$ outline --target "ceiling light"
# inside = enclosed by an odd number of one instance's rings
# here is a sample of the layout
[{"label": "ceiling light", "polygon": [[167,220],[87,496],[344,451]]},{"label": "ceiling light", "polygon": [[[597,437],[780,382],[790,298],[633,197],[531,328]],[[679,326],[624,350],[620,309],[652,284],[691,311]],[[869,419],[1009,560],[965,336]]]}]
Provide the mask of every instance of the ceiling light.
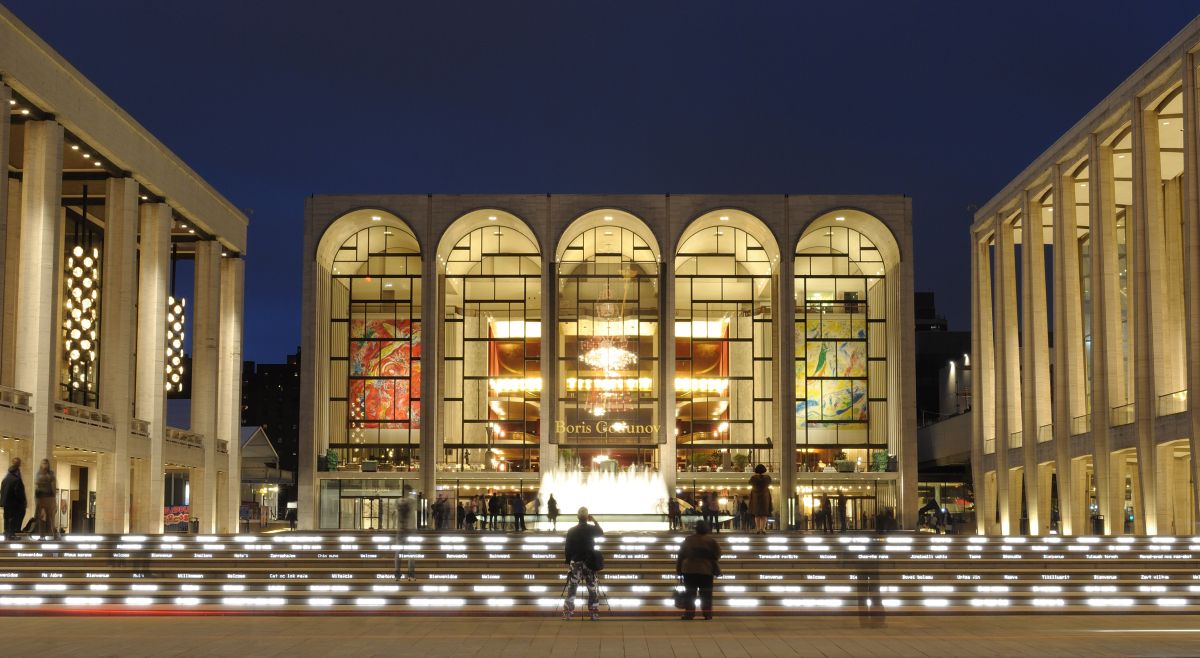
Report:
[{"label": "ceiling light", "polygon": [[381,221],[382,218],[379,216],[371,216],[371,220],[376,222]]},{"label": "ceiling light", "polygon": [[609,222],[613,221],[613,217],[611,216],[605,216],[603,217],[604,221]]},{"label": "ceiling light", "polygon": [[223,258],[228,256],[228,253],[224,251],[223,250],[221,254]]},{"label": "ceiling light", "polygon": [[21,112],[22,115],[29,115],[30,113],[31,112],[27,109],[22,109]]},{"label": "ceiling light", "polygon": [[605,231],[604,234],[606,236],[611,236],[613,235],[613,231]]},{"label": "ceiling light", "polygon": [[76,151],[79,150],[80,147],[77,145],[71,145],[71,149]]},{"label": "ceiling light", "polygon": [[837,216],[839,217],[835,217],[835,220],[839,222],[841,222],[845,221],[845,217],[843,216]]},{"label": "ceiling light", "polygon": [[141,195],[140,198],[142,200],[148,200],[148,196],[144,195]]},{"label": "ceiling light", "polygon": [[87,153],[85,152],[80,155],[85,159],[90,159],[90,155]]},{"label": "ceiling light", "polygon": [[195,229],[189,229],[189,233],[194,234],[195,234]]},{"label": "ceiling light", "polygon": [[180,224],[181,228],[187,228],[187,224],[185,222],[181,222]]},{"label": "ceiling light", "polygon": [[488,216],[488,220],[491,221],[497,221],[497,216],[492,215],[494,216]]},{"label": "ceiling light", "polygon": [[721,221],[726,222],[724,221],[729,221],[729,217],[727,216],[720,216],[719,219]]},{"label": "ceiling light", "polygon": [[101,162],[100,161],[96,161],[92,164],[97,167],[101,166]]}]

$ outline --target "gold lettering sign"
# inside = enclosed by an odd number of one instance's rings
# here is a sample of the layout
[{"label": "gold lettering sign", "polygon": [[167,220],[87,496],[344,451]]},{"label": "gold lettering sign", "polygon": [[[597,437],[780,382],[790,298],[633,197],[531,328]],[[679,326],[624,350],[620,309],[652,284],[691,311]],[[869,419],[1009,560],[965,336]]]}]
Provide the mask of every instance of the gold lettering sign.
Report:
[{"label": "gold lettering sign", "polygon": [[661,424],[632,424],[621,421],[598,420],[595,424],[585,423],[568,424],[561,420],[555,422],[555,432],[559,434],[578,434],[585,435],[617,433],[622,434],[657,434],[661,429]]}]

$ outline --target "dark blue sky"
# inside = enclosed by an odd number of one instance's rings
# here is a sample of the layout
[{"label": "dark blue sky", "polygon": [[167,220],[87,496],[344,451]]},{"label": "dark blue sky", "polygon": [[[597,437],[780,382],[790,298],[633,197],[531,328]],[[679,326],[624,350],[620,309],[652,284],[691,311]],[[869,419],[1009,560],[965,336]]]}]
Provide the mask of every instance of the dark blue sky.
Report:
[{"label": "dark blue sky", "polygon": [[969,329],[968,206],[981,205],[1196,15],[1194,2],[705,2],[307,2],[302,0],[173,2],[7,0],[11,10],[241,209],[253,209],[247,267],[245,358],[278,362],[299,343],[300,265],[304,198],[311,193],[558,192],[904,193],[915,200],[917,289],[935,290],[953,329]]}]

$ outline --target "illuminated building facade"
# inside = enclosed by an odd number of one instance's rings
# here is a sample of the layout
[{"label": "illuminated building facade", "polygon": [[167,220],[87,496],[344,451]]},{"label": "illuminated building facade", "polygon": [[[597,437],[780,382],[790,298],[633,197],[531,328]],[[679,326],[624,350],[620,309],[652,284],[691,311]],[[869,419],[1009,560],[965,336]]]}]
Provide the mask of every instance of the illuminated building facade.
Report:
[{"label": "illuminated building facade", "polygon": [[414,492],[427,506],[439,498],[471,505],[486,491],[516,492],[532,503],[544,472],[652,472],[689,503],[701,492],[719,495],[728,511],[747,492],[750,469],[765,464],[776,485],[775,521],[784,527],[810,526],[821,496],[835,497],[850,527],[869,527],[886,507],[910,524],[915,486],[911,201],[898,196],[512,195],[389,195],[385,196],[315,196],[308,199],[304,251],[299,502],[302,528],[391,528],[398,498]]}]

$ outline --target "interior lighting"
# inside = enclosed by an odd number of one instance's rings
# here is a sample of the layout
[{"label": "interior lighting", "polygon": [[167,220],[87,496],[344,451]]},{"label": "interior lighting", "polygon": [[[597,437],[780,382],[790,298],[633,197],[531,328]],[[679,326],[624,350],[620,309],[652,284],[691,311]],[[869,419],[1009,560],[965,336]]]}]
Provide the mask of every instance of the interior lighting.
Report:
[{"label": "interior lighting", "polygon": [[371,221],[378,222],[382,220],[381,216],[371,216]]},{"label": "interior lighting", "polygon": [[26,116],[30,114],[30,111],[27,109],[22,109],[21,112],[22,115],[26,115]]},{"label": "interior lighting", "polygon": [[837,216],[836,218],[835,216],[835,221],[842,222],[846,221],[844,216]]},{"label": "interior lighting", "polygon": [[719,221],[725,222],[729,221],[729,217],[727,216],[720,216],[719,219]]},{"label": "interior lighting", "polygon": [[64,304],[64,351],[68,383],[72,390],[88,392],[94,391],[95,366],[98,350],[98,321],[100,273],[100,254],[97,247],[86,252],[83,246],[75,245],[67,256],[65,285],[66,293]]},{"label": "interior lighting", "polygon": [[167,392],[175,391],[180,393],[183,389],[183,378],[184,374],[183,353],[184,328],[186,307],[186,299],[168,296],[165,368],[165,388]]},{"label": "interior lighting", "polygon": [[611,216],[604,216],[603,219],[604,221],[609,222],[613,221],[613,217]]},{"label": "interior lighting", "polygon": [[[71,145],[71,149],[77,151],[78,151],[80,147],[77,145]],[[15,103],[15,101],[10,101],[10,103]]]},{"label": "interior lighting", "polygon": [[491,215],[493,216],[488,216],[488,221],[497,221],[497,216]]}]

